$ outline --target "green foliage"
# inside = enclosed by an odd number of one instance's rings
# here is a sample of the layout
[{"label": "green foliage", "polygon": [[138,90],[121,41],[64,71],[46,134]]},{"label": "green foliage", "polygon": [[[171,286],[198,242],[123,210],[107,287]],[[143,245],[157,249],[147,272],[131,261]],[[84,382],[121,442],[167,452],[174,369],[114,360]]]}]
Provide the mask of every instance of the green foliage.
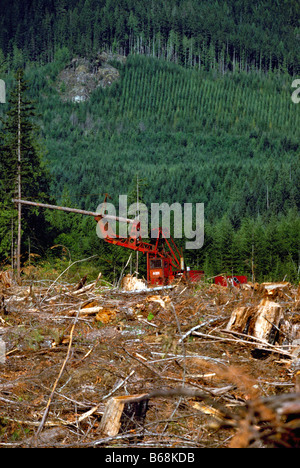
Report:
[{"label": "green foliage", "polygon": [[[39,110],[43,117],[43,135],[47,141],[48,157],[51,162],[54,185],[53,190],[59,203],[66,184],[70,189],[70,202],[87,209],[94,209],[103,199],[103,193],[108,192],[116,204],[118,195],[132,191],[137,171],[146,179],[147,186],[143,188],[143,199],[148,204],[156,201],[203,202],[206,206],[206,216],[210,221],[227,212],[234,227],[239,227],[241,218],[267,212],[276,214],[299,205],[299,167],[297,135],[300,123],[296,106],[292,102],[284,80],[280,87],[276,77],[260,78],[243,74],[231,84],[229,77],[221,77],[217,81],[207,73],[203,75],[175,65],[143,57],[129,57],[120,82],[107,90],[98,89],[92,96],[90,101],[82,104],[62,103],[53,92],[39,101]],[[278,105],[282,109],[280,113],[276,112]],[[285,111],[285,119],[280,117]]]},{"label": "green foliage", "polygon": [[[31,85],[25,95],[37,100],[38,117],[31,116],[41,130],[23,144],[30,149],[24,169],[25,196],[42,201],[51,193],[57,204],[95,210],[107,191],[117,207],[119,195],[128,193],[132,202],[136,200],[136,177],[142,179],[140,198],[149,206],[153,202],[205,203],[205,244],[201,250],[184,252],[190,266],[202,268],[211,276],[220,273],[244,273],[257,280],[278,279],[299,280],[299,208],[300,204],[299,109],[291,100],[291,77],[299,72],[297,2],[232,0],[226,2],[159,0],[148,2],[125,0],[117,4],[108,0],[76,0],[72,2],[39,0],[18,2],[2,0],[4,14],[0,19],[0,71],[6,73],[7,90],[12,88],[9,71],[26,64],[26,75]],[[67,261],[99,254],[96,266],[111,282],[116,281],[129,256],[127,250],[108,245],[96,237],[94,220],[53,212],[46,213],[47,225],[41,215],[37,226],[37,212],[28,210],[27,236],[32,237],[31,227],[48,238],[33,242],[34,249],[42,245],[48,263],[54,262],[59,249],[65,249]],[[56,82],[58,73],[76,55],[90,56],[104,49],[128,55],[126,65],[114,62],[122,78],[107,89],[98,88],[87,102],[78,104],[61,101]],[[13,112],[2,127],[0,172],[1,212],[0,216],[1,258],[10,254],[9,232],[13,215],[9,200],[15,188],[15,161],[12,156],[15,123]],[[43,142],[52,176],[51,188],[47,186],[38,141]],[[27,136],[35,129],[28,127]],[[145,262],[140,269],[145,275]]]},{"label": "green foliage", "polygon": [[18,0],[1,0],[2,13],[0,20],[0,47],[9,58],[12,67],[23,66],[24,62],[34,61],[51,62],[57,55],[57,49],[68,48],[73,55],[82,54],[86,55],[104,48],[124,54],[133,53],[145,54],[175,62],[187,66],[205,70],[236,71],[254,69],[264,71],[276,69],[296,74],[299,69],[298,38],[299,24],[299,3],[295,0],[291,1],[279,0],[275,2],[271,0],[228,0],[224,2],[212,2],[208,0],[156,0],[146,3],[141,0],[124,0],[118,3],[107,0],[75,0],[69,2],[58,0],[23,0],[21,4]]},{"label": "green foliage", "polygon": [[14,211],[10,203],[6,200],[0,202],[0,244],[1,260],[10,257],[11,251],[11,237],[9,234],[11,231],[14,218]]},{"label": "green foliage", "polygon": [[[18,70],[15,77],[15,87],[11,90],[6,117],[2,122],[2,127],[0,135],[0,202],[1,206],[0,219],[0,231],[1,235],[0,252],[1,261],[11,253],[12,235],[16,233],[16,212],[11,201],[18,193],[17,187],[18,171],[18,159],[20,154],[21,194],[26,199],[33,199],[37,197],[42,201],[47,199],[49,191],[49,175],[43,162],[37,138],[37,129],[33,121],[35,117],[34,106],[27,96],[28,86],[24,79],[23,70]],[[47,230],[43,216],[32,209],[23,209],[23,252],[29,237],[32,245],[35,249],[41,249],[46,243]]]},{"label": "green foliage", "polygon": [[[288,278],[294,281],[298,276],[298,237],[296,223],[298,219],[300,171],[297,136],[299,132],[299,113],[290,98],[289,82],[282,76],[271,74],[259,77],[256,73],[214,77],[210,72],[187,70],[175,64],[138,56],[129,56],[125,66],[120,66],[121,80],[110,88],[96,90],[89,101],[79,104],[63,103],[48,82],[39,97],[38,108],[41,115],[42,130],[52,174],[52,192],[58,204],[93,210],[103,201],[106,191],[112,198],[112,202],[118,207],[118,195],[128,193],[134,202],[136,198],[136,177],[145,179],[141,184],[142,200],[149,206],[153,202],[205,203],[205,245],[200,252],[185,252],[190,265],[205,269],[210,276],[225,271],[252,275],[253,269],[256,279]],[[97,252],[103,260],[103,268],[110,281],[117,280],[118,273],[129,257],[128,251],[105,245],[96,237],[93,220],[52,212],[50,220],[54,230],[62,232],[53,243],[65,245],[70,250],[72,258],[91,255]],[[283,246],[288,238],[289,245],[281,249],[279,240],[274,241],[274,232],[282,232],[285,225]],[[38,69],[39,82],[43,84],[43,73],[49,75],[49,64],[44,71]]]}]

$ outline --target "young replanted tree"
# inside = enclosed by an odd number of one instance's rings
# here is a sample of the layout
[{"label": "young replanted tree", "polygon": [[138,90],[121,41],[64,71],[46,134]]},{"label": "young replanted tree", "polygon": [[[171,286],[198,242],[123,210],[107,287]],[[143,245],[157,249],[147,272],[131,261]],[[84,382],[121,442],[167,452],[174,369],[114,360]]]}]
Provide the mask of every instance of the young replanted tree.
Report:
[{"label": "young replanted tree", "polygon": [[[21,250],[27,240],[31,239],[31,246],[39,247],[43,244],[45,228],[43,215],[35,213],[32,209],[24,209],[22,214],[21,204],[18,205],[18,216],[12,202],[12,198],[22,198],[46,201],[49,190],[49,176],[42,160],[42,156],[37,139],[37,128],[33,122],[35,115],[33,103],[27,98],[28,85],[24,79],[24,72],[20,69],[15,74],[16,85],[12,91],[8,102],[9,108],[6,117],[2,122],[2,128],[0,136],[0,228],[1,235],[0,258],[4,258],[8,256],[10,249],[13,257],[14,248],[9,248],[17,231],[17,278],[20,282],[21,262]],[[16,217],[18,222],[16,227]]]}]

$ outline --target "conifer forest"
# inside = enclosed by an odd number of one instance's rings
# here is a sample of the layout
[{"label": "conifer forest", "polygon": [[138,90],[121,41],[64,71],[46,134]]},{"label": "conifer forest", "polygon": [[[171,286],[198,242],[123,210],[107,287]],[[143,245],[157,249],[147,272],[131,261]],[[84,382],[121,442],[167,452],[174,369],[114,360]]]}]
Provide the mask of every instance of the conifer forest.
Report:
[{"label": "conifer forest", "polygon": [[[273,280],[283,278],[294,281],[299,277],[299,108],[291,98],[293,91],[292,84],[299,74],[299,2],[242,1],[212,2],[175,1],[131,2],[84,0],[71,1],[39,0],[19,2],[2,0],[4,14],[0,17],[0,59],[2,76],[6,79],[8,103],[1,106],[2,123],[1,154],[9,154],[8,128],[14,104],[15,73],[22,68],[27,89],[23,97],[32,103],[32,111],[24,110],[24,119],[37,128],[31,133],[32,153],[28,155],[30,171],[37,183],[24,182],[24,194],[32,200],[44,201],[47,197],[58,203],[94,211],[107,192],[116,204],[119,194],[133,194],[137,179],[143,180],[140,195],[144,203],[205,203],[205,242],[202,250],[186,252],[190,264],[204,269],[211,276],[225,271],[250,275],[254,272],[256,280]],[[24,224],[23,251],[37,254],[43,258],[52,257],[51,245],[65,244],[75,258],[95,253],[95,248],[119,269],[128,253],[120,251],[119,258],[105,246],[95,245],[95,230],[90,220],[80,219],[73,221],[49,212],[47,222],[30,211]],[[61,99],[61,91],[66,84],[58,80],[60,72],[76,57],[92,58],[103,50],[111,52],[113,64],[119,72],[119,79],[110,86],[95,88],[88,100],[79,104]],[[10,157],[1,158],[1,203],[10,207],[1,214],[0,256],[3,262],[9,259],[11,248],[12,207],[10,201],[14,189],[15,155],[10,152]],[[113,60],[118,56],[126,57],[126,62]]]},{"label": "conifer forest", "polygon": [[[5,325],[5,312],[21,310],[18,300],[1,297],[1,274],[10,274],[12,281],[28,286],[28,299],[33,316],[40,311],[47,316],[50,292],[61,299],[62,310],[55,333],[35,328],[30,336],[22,332],[19,317],[11,330],[12,353],[20,349],[18,340],[25,340],[27,348],[41,353],[42,344],[50,337],[59,353],[67,334],[71,349],[73,329],[65,327],[62,334],[59,321],[76,317],[74,306],[84,308],[88,302],[102,311],[94,296],[79,297],[64,284],[59,290],[59,279],[68,283],[93,284],[89,294],[101,285],[105,293],[120,286],[123,276],[129,273],[143,280],[147,277],[147,257],[98,239],[94,218],[77,214],[17,205],[13,198],[95,212],[105,197],[118,208],[120,195],[128,195],[128,202],[146,205],[150,217],[152,204],[204,204],[204,240],[201,249],[188,249],[183,235],[175,241],[190,269],[204,271],[203,281],[190,296],[185,293],[160,308],[179,333],[177,347],[165,341],[162,354],[150,358],[171,359],[181,342],[183,356],[202,333],[204,342],[211,331],[210,325],[193,338],[192,326],[199,328],[199,313],[205,309],[204,324],[216,323],[218,329],[229,317],[235,301],[247,309],[252,299],[236,297],[232,291],[218,292],[212,306],[222,312],[218,320],[209,314],[210,287],[218,275],[245,275],[251,285],[276,282],[289,285],[291,291],[284,296],[289,312],[299,310],[300,255],[300,0],[149,0],[0,0],[0,142],[0,326]],[[139,326],[161,327],[154,304],[139,305],[137,299],[127,310],[121,299],[111,299],[110,319],[98,320],[99,335],[94,349],[102,342],[101,327],[121,314],[125,324],[132,310],[138,314]],[[163,367],[158,371],[143,357],[120,346],[120,370],[117,383],[131,382],[131,370],[121,366],[130,358],[153,377],[162,379]],[[0,374],[0,443],[9,444],[17,430],[1,415],[2,383]],[[91,436],[96,446],[96,419],[77,436],[82,447]],[[231,369],[221,374],[234,385],[240,377],[253,397],[253,388]],[[39,310],[32,288],[45,282],[39,296]],[[199,374],[197,369],[189,369],[185,361],[183,387],[189,374]],[[112,376],[101,377],[110,396]],[[82,337],[82,360],[91,359]],[[82,419],[86,425],[98,413],[94,402],[94,412]],[[232,446],[243,446],[243,436],[232,438]],[[240,337],[228,335],[236,342],[227,346],[244,346]],[[225,446],[226,432],[212,444]],[[172,435],[180,433],[180,420],[175,421]],[[145,393],[142,383],[138,389],[132,387],[131,394]],[[215,369],[206,364],[203,374],[214,373]],[[240,335],[251,328],[252,314]],[[67,393],[69,405],[77,399],[75,394]],[[89,314],[82,327],[92,327]],[[181,311],[184,317],[181,332],[178,320]],[[198,287],[204,293],[201,300],[195,295]],[[194,319],[190,322],[185,315],[190,309]],[[16,293],[21,304],[23,292],[20,288]],[[82,405],[81,411],[90,411],[91,405]],[[232,415],[231,427],[240,427]],[[162,440],[168,424],[164,422],[161,433]],[[216,352],[217,366],[224,359]],[[260,433],[256,440],[268,444]],[[244,392],[238,385],[235,398]],[[209,446],[206,431],[203,444]],[[257,420],[248,430],[259,427]],[[171,235],[175,223],[171,215]],[[287,438],[282,445],[294,444]],[[168,380],[176,379],[174,371]],[[9,425],[9,436],[3,435]],[[299,418],[297,437],[299,443]]]}]

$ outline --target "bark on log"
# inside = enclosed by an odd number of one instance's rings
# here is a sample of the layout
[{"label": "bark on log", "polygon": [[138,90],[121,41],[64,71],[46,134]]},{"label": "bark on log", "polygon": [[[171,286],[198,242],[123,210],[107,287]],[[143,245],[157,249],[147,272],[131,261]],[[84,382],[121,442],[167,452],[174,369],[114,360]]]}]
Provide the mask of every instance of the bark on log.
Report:
[{"label": "bark on log", "polygon": [[264,298],[257,307],[239,307],[233,311],[226,329],[230,331],[242,333],[264,340],[269,343],[274,344],[276,335],[282,318],[283,318],[283,312],[282,308],[279,304],[272,301],[267,298]]}]

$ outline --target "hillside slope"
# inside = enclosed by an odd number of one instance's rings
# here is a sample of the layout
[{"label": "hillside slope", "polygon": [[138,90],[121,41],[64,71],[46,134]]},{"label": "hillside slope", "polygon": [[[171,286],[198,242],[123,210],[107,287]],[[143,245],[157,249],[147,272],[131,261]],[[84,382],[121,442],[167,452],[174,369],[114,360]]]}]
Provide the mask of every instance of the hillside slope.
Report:
[{"label": "hillside slope", "polygon": [[[108,88],[97,87],[86,101],[77,103],[64,100],[62,94],[64,84],[61,80],[64,68],[70,66],[71,58],[65,48],[57,51],[58,60],[41,67],[28,67],[26,75],[40,116],[38,123],[41,130],[40,138],[52,176],[52,193],[57,203],[94,210],[103,201],[104,193],[108,193],[117,207],[119,194],[135,193],[136,178],[142,179],[140,195],[147,206],[154,202],[205,203],[205,243],[201,251],[187,251],[186,256],[189,264],[201,267],[211,276],[226,271],[254,275],[260,280],[287,278],[295,282],[299,276],[299,249],[300,241],[299,208],[300,204],[299,115],[297,104],[292,102],[290,76],[282,73],[239,72],[223,74],[214,70],[204,71],[190,69],[165,61],[138,55],[128,56],[126,64],[114,61],[109,64],[118,70],[120,78]],[[79,257],[92,255],[100,249],[115,272],[127,260],[128,252],[117,253],[96,244],[94,227],[88,226],[85,218],[74,222],[51,216],[50,223],[61,232],[54,243],[66,246],[72,254]],[[113,274],[109,265],[108,276]],[[11,85],[7,79],[8,93]]]},{"label": "hillside slope", "polygon": [[15,65],[33,61],[52,62],[57,50],[62,47],[68,47],[72,54],[88,55],[96,52],[101,48],[112,49],[122,54],[138,53],[166,59],[187,66],[195,66],[199,69],[240,70],[286,70],[295,75],[299,72],[299,2],[295,0],[229,0],[225,1],[195,0],[154,0],[146,3],[141,0],[123,0],[119,2],[112,0],[71,0],[22,0],[1,0],[2,11],[6,13],[0,17],[0,47]]},{"label": "hillside slope", "polygon": [[158,202],[205,202],[208,219],[212,220],[227,213],[234,215],[238,224],[245,215],[253,216],[267,212],[277,215],[288,208],[299,207],[299,169],[298,140],[300,121],[297,105],[292,102],[287,80],[283,77],[242,74],[223,76],[197,72],[153,59],[131,56],[125,65],[118,65],[121,76],[120,80],[107,89],[97,88],[88,101],[78,104],[63,102],[52,86],[50,94],[40,98],[39,109],[43,116],[41,123],[54,178],[54,194],[59,199],[67,184],[73,201],[90,210],[100,201],[103,193],[108,192],[116,203],[119,194],[127,193],[137,173],[147,181],[143,196],[146,203]]}]

